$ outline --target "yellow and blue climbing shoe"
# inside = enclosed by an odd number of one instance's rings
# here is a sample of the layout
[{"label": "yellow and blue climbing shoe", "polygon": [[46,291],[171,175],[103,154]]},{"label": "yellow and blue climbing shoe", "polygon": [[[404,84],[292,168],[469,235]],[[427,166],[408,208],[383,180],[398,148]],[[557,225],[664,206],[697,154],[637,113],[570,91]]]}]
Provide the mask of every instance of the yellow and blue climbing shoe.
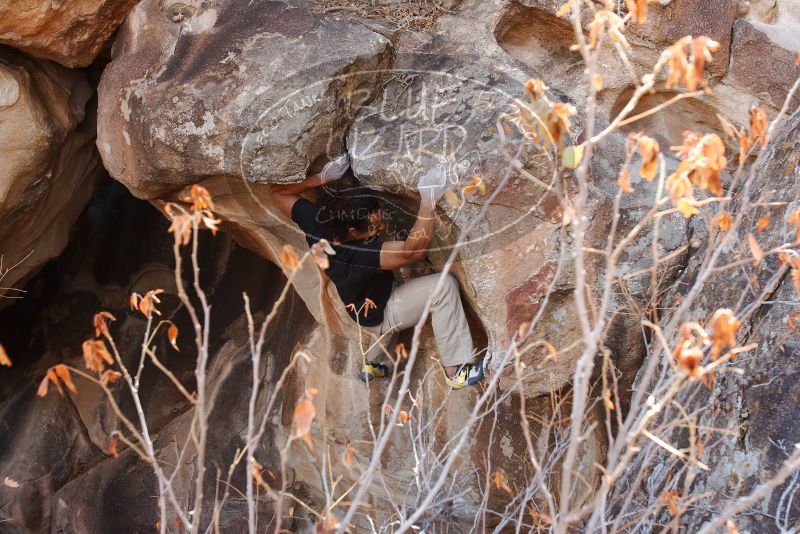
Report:
[{"label": "yellow and blue climbing shoe", "polygon": [[473,385],[477,384],[483,380],[485,376],[484,371],[484,362],[482,360],[476,363],[470,363],[461,365],[452,377],[446,380],[448,385],[455,390],[460,389],[469,385]]},{"label": "yellow and blue climbing shoe", "polygon": [[375,362],[367,361],[363,366],[361,371],[358,375],[359,379],[364,382],[368,382],[375,378],[382,378],[388,376],[391,372],[391,367],[385,364]]}]

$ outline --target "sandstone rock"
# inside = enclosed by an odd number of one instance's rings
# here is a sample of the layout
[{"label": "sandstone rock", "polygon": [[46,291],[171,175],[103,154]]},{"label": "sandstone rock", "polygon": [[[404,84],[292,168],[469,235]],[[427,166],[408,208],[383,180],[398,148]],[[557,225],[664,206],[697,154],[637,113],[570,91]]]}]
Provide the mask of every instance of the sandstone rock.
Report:
[{"label": "sandstone rock", "polygon": [[631,30],[645,40],[662,47],[668,46],[686,35],[694,36],[708,36],[720,44],[720,48],[714,55],[714,61],[707,67],[708,75],[719,77],[726,72],[731,51],[731,29],[736,19],[746,11],[744,2],[740,0],[709,0],[701,2],[690,0],[674,0],[662,6],[657,3],[650,4],[648,19],[644,25],[633,25]]},{"label": "sandstone rock", "polygon": [[127,13],[135,4],[137,0],[69,0],[58,2],[38,0],[9,0],[0,4],[0,43],[9,45],[38,57],[55,61],[69,67],[87,66],[95,59]]},{"label": "sandstone rock", "polygon": [[[733,495],[745,495],[773,477],[800,438],[800,428],[796,423],[800,367],[797,356],[800,346],[787,321],[796,308],[797,294],[789,274],[781,277],[768,300],[756,313],[750,329],[740,329],[739,345],[756,344],[747,355],[730,363],[742,373],[718,372],[711,389],[699,383],[681,399],[685,411],[698,414],[698,428],[708,429],[702,439],[713,446],[707,448],[701,460],[712,467],[711,471],[700,473],[695,483],[696,490],[707,495],[700,508],[720,507]],[[800,205],[797,189],[798,171],[793,162],[800,145],[800,115],[796,114],[784,123],[784,129],[772,144],[762,165],[758,168],[751,195],[761,201],[779,203],[770,211],[773,223],[757,236],[765,250],[795,240],[795,227],[786,221],[789,214]],[[718,308],[729,308],[739,315],[754,301],[749,279],[763,288],[781,266],[773,256],[756,268],[750,266],[744,273],[725,270],[712,277],[700,293],[692,318],[703,321]],[[800,504],[780,497],[792,482],[791,478],[755,506],[752,513],[738,515],[735,520],[739,529],[765,533],[780,532],[780,521],[794,521],[800,511]],[[718,264],[725,264],[747,248],[746,242],[750,227],[745,223],[734,242],[719,259]],[[689,264],[675,288],[687,287],[685,282],[697,276],[701,258],[695,258]],[[687,528],[695,530],[711,517],[705,513],[695,513],[687,520]],[[650,479],[656,483],[666,474],[666,470],[654,469]],[[682,291],[678,288],[667,296],[667,304],[671,303]],[[666,455],[660,453],[653,463],[667,462]],[[675,442],[685,443],[686,438],[676,433]],[[777,517],[779,521],[763,520],[766,516]],[[730,209],[735,213],[739,206],[735,204]]]},{"label": "sandstone rock", "polygon": [[50,530],[51,520],[51,502],[56,491],[78,472],[91,465],[99,452],[87,437],[83,426],[69,402],[55,395],[45,399],[36,398],[35,384],[21,373],[13,380],[5,373],[1,392],[3,400],[0,410],[0,426],[2,433],[0,440],[0,474],[18,483],[19,487],[10,487],[4,484],[0,485],[0,516],[3,526],[3,532],[45,532]]},{"label": "sandstone rock", "polygon": [[[84,74],[66,69],[48,61],[31,59],[4,47],[0,47],[0,145],[0,216],[4,220],[0,232],[0,252],[3,270],[20,263],[3,278],[3,288],[20,288],[24,280],[44,263],[59,254],[67,242],[70,228],[90,198],[103,171],[93,143],[94,123],[90,100],[93,93]],[[9,298],[20,294],[9,290],[0,290],[0,303],[7,304]]]},{"label": "sandstone rock", "polygon": [[734,25],[732,54],[729,81],[731,85],[758,96],[763,101],[778,109],[782,106],[790,89],[800,74],[800,68],[796,63],[797,52],[800,47],[800,22],[784,22],[774,25],[740,19]]},{"label": "sandstone rock", "polygon": [[137,531],[142,532],[155,530],[158,519],[158,501],[153,495],[157,487],[152,470],[131,451],[124,451],[119,458],[109,458],[95,465],[87,472],[75,478],[59,490],[52,500],[52,530],[65,533],[113,531]]},{"label": "sandstone rock", "polygon": [[[259,183],[298,181],[318,156],[338,154],[351,109],[372,97],[392,52],[389,39],[346,17],[313,15],[301,2],[264,0],[249,3],[221,0],[186,9],[184,14],[170,17],[167,5],[155,0],[145,0],[133,10],[121,30],[113,49],[113,60],[104,71],[100,87],[98,146],[109,173],[141,198],[155,198],[210,177],[222,176]],[[298,98],[297,91],[305,90],[304,99]]]}]

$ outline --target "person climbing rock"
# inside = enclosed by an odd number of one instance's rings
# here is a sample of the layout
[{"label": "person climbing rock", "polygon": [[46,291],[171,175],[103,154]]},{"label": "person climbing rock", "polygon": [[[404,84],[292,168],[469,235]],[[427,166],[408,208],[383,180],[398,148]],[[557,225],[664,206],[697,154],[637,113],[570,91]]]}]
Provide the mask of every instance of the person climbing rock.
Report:
[{"label": "person climbing rock", "polygon": [[[398,285],[395,281],[392,271],[424,259],[433,237],[436,204],[445,191],[445,175],[433,168],[420,178],[418,187],[421,197],[419,210],[413,227],[404,241],[382,241],[378,235],[385,228],[382,211],[373,190],[359,185],[351,170],[347,152],[327,163],[320,173],[309,176],[299,183],[272,186],[271,196],[276,206],[294,221],[305,234],[309,247],[323,239],[330,243],[328,276],[334,284],[351,318],[376,339],[365,353],[365,361],[358,377],[365,382],[390,375],[392,370],[387,353],[392,352],[398,331],[416,326],[430,298],[432,325],[448,383],[454,390],[479,383],[484,377],[483,360],[477,360],[460,295],[458,281],[448,273],[440,283],[441,274],[423,276]],[[316,204],[299,195],[320,186],[323,192]]]}]

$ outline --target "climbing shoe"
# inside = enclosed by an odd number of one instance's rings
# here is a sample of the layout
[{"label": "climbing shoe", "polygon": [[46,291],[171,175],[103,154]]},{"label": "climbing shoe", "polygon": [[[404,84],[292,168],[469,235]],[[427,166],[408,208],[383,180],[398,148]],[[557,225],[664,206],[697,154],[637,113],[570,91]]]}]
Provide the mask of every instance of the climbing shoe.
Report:
[{"label": "climbing shoe", "polygon": [[368,382],[375,378],[383,378],[391,373],[391,367],[387,365],[375,362],[367,361],[363,366],[358,375],[359,379],[364,382]]},{"label": "climbing shoe", "polygon": [[459,367],[453,377],[447,379],[447,384],[454,390],[460,389],[469,385],[474,385],[480,382],[484,379],[484,362],[482,360],[476,363],[464,364]]}]

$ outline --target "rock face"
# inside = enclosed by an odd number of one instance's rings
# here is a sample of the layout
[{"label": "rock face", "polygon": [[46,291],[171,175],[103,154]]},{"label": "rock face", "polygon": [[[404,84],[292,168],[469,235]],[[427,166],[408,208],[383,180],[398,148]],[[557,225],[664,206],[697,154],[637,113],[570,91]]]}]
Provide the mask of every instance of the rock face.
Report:
[{"label": "rock face", "polygon": [[[564,0],[466,0],[454,3],[424,30],[405,31],[356,10],[301,0],[141,0],[120,27],[99,85],[96,147],[109,174],[135,196],[156,205],[185,200],[188,187],[199,182],[212,193],[224,234],[202,242],[215,323],[209,369],[212,425],[207,471],[223,470],[244,443],[250,375],[246,323],[239,295],[246,290],[262,318],[284,284],[278,253],[286,242],[303,251],[305,238],[269,201],[270,184],[297,182],[347,146],[357,178],[376,190],[387,217],[389,238],[405,239],[418,204],[417,183],[423,174],[439,166],[454,190],[481,175],[488,192],[439,203],[434,247],[425,263],[399,271],[400,280],[441,270],[452,254],[476,344],[497,355],[523,324],[542,314],[532,338],[544,340],[563,352],[556,362],[530,347],[522,350],[526,366],[519,389],[512,369],[501,370],[497,419],[471,434],[451,488],[436,511],[450,524],[429,524],[436,532],[494,528],[501,520],[493,516],[471,521],[484,498],[497,516],[515,497],[484,482],[499,470],[513,489],[532,476],[519,413],[529,420],[536,447],[547,449],[567,416],[549,395],[569,396],[579,337],[572,245],[554,188],[575,186],[548,171],[547,157],[509,129],[500,143],[498,124],[524,94],[522,84],[532,76],[546,81],[552,100],[581,106],[587,92],[580,56],[568,49],[574,37],[568,23],[554,15]],[[35,399],[34,385],[48,366],[61,361],[75,362],[94,312],[107,308],[119,318],[113,327],[126,358],[135,358],[144,326],[140,317],[126,309],[129,292],[172,288],[170,243],[162,216],[115,185],[106,186],[83,216],[68,252],[32,281],[30,297],[0,321],[0,340],[18,364],[0,387],[0,474],[20,481],[19,489],[0,485],[0,525],[12,531],[152,530],[157,519],[153,474],[127,450],[115,458],[107,452],[110,434],[119,423],[96,389],[81,383],[78,397]],[[774,113],[798,72],[793,56],[800,42],[793,2],[664,0],[651,4],[647,25],[631,27],[631,67],[639,76],[653,67],[659,50],[686,33],[710,35],[722,45],[708,71],[714,94],[674,104],[669,113],[645,119],[608,138],[591,162],[589,244],[604,245],[617,189],[616,174],[625,158],[625,134],[645,129],[660,142],[669,166],[677,164],[665,148],[680,143],[682,130],[720,131],[717,113],[746,125],[748,106],[757,103]],[[84,73],[2,48],[0,67],[0,250],[9,262],[35,251],[4,285],[14,285],[63,248],[69,228],[91,195],[100,170],[93,146],[94,125],[83,118],[91,93]],[[257,455],[267,471],[281,473],[279,453],[291,435],[294,407],[308,388],[317,389],[312,442],[325,445],[326,457],[296,441],[285,469],[293,493],[314,510],[324,509],[328,487],[319,479],[328,459],[352,455],[351,466],[338,461],[329,471],[344,486],[355,483],[368,463],[373,433],[384,412],[386,384],[366,388],[355,376],[362,362],[359,334],[324,273],[309,263],[293,279],[293,286],[270,334],[263,378],[269,392],[294,354],[305,354],[291,371]],[[744,430],[711,453],[720,469],[702,481],[703,489],[720,496],[748,490],[774,472],[782,453],[769,438],[797,442],[794,404],[770,405],[795,394],[798,379],[791,338],[774,337],[790,308],[782,304],[772,307],[750,336],[765,347],[745,370],[750,382],[728,377],[717,382],[704,425]],[[71,66],[91,63],[132,2],[65,2],[56,7],[17,7],[11,23],[0,10],[0,41]],[[624,311],[643,305],[652,228],[621,258],[625,290],[617,299],[607,345],[626,391],[633,383],[647,347],[638,319]],[[411,373],[412,418],[428,417],[430,443],[453,440],[480,392],[447,393],[430,330],[425,327],[419,360]],[[395,432],[381,460],[381,481],[367,493],[377,523],[391,517],[395,506],[412,510],[439,467],[437,457],[415,462],[419,445],[408,426]],[[191,470],[191,461],[174,457],[175,442],[188,433],[193,408],[150,368],[142,391],[161,460]],[[667,260],[658,287],[664,293],[693,274],[688,243],[697,230],[676,213],[660,222],[657,249]],[[626,67],[612,59],[603,65],[598,127],[607,126],[634,90]],[[577,468],[585,481],[574,497],[580,503],[597,488],[607,442],[602,421],[584,439]],[[793,190],[796,172],[785,171],[797,144],[797,118],[792,131],[771,153],[762,192]],[[656,185],[633,177],[636,192],[621,199],[620,234],[630,229],[651,206]],[[288,514],[286,529],[310,531],[316,520],[299,507],[281,510],[264,500],[260,517]],[[192,347],[175,354],[164,341],[158,349],[180,380],[192,384]],[[220,520],[224,531],[243,532],[246,503],[233,495]],[[678,93],[659,89],[643,98],[635,113],[668,101]],[[185,332],[191,329],[174,299],[165,298],[164,311]],[[581,142],[585,117],[576,116],[567,143]],[[249,472],[242,464],[232,475],[233,486],[242,488]],[[590,258],[586,275],[593,288],[602,272]],[[791,301],[790,281],[782,282],[774,300]],[[719,307],[717,287],[708,289],[707,306]],[[116,391],[123,411],[134,408],[121,389]],[[182,482],[175,490],[187,500],[194,488]],[[745,284],[734,272],[723,284]],[[761,511],[776,510],[776,497]],[[467,243],[453,250],[462,233]],[[773,378],[768,368],[786,370]]]},{"label": "rock face", "polygon": [[9,45],[38,57],[55,61],[69,67],[87,66],[95,59],[137,0],[69,0],[54,2],[47,0],[6,0],[0,6],[0,43]]},{"label": "rock face", "polygon": [[[755,344],[756,348],[736,366],[744,370],[741,375],[730,373],[718,376],[712,390],[700,384],[683,399],[685,408],[701,414],[697,426],[719,429],[718,439],[706,451],[703,461],[715,467],[711,472],[698,474],[694,490],[709,495],[703,502],[716,507],[729,495],[745,495],[774,476],[800,440],[800,427],[796,425],[800,375],[798,336],[792,326],[792,314],[796,312],[797,291],[788,270],[773,256],[756,268],[748,268],[747,276],[728,270],[713,278],[702,291],[696,307],[698,319],[705,312],[720,308],[747,309],[754,299],[747,289],[749,277],[761,287],[773,287],[766,304],[760,307],[750,328],[741,337],[741,345]],[[798,169],[793,162],[800,147],[800,114],[795,113],[784,127],[783,133],[773,143],[757,172],[751,195],[766,202],[780,198],[780,205],[764,210],[752,210],[729,251],[719,259],[720,266],[732,261],[736,252],[746,249],[747,234],[757,218],[769,211],[773,223],[757,237],[765,250],[796,240],[796,228],[785,220],[800,204],[800,196],[797,191]],[[797,522],[798,505],[786,497],[798,479],[794,477],[757,505],[752,513],[737,517],[738,529],[754,532],[782,532],[781,527]],[[700,512],[691,516],[685,527],[695,531],[709,516]],[[699,260],[690,263],[678,286],[696,276],[700,267]],[[654,464],[672,465],[666,455],[660,453]],[[668,474],[669,470],[653,470],[653,481]],[[740,304],[734,295],[750,295]],[[767,516],[776,518],[768,521],[759,518]],[[678,444],[686,440],[677,435]],[[738,205],[730,207],[735,213]]]},{"label": "rock face", "polygon": [[[66,244],[71,227],[93,194],[95,185],[104,172],[93,144],[95,132],[91,100],[93,90],[84,74],[66,69],[49,61],[32,59],[4,47],[0,47],[0,190],[0,216],[3,222],[0,232],[0,253],[3,257],[2,271],[17,264],[2,280],[2,288],[18,288],[27,277],[47,261],[58,255]],[[6,304],[20,293],[0,288],[0,304]]]}]

